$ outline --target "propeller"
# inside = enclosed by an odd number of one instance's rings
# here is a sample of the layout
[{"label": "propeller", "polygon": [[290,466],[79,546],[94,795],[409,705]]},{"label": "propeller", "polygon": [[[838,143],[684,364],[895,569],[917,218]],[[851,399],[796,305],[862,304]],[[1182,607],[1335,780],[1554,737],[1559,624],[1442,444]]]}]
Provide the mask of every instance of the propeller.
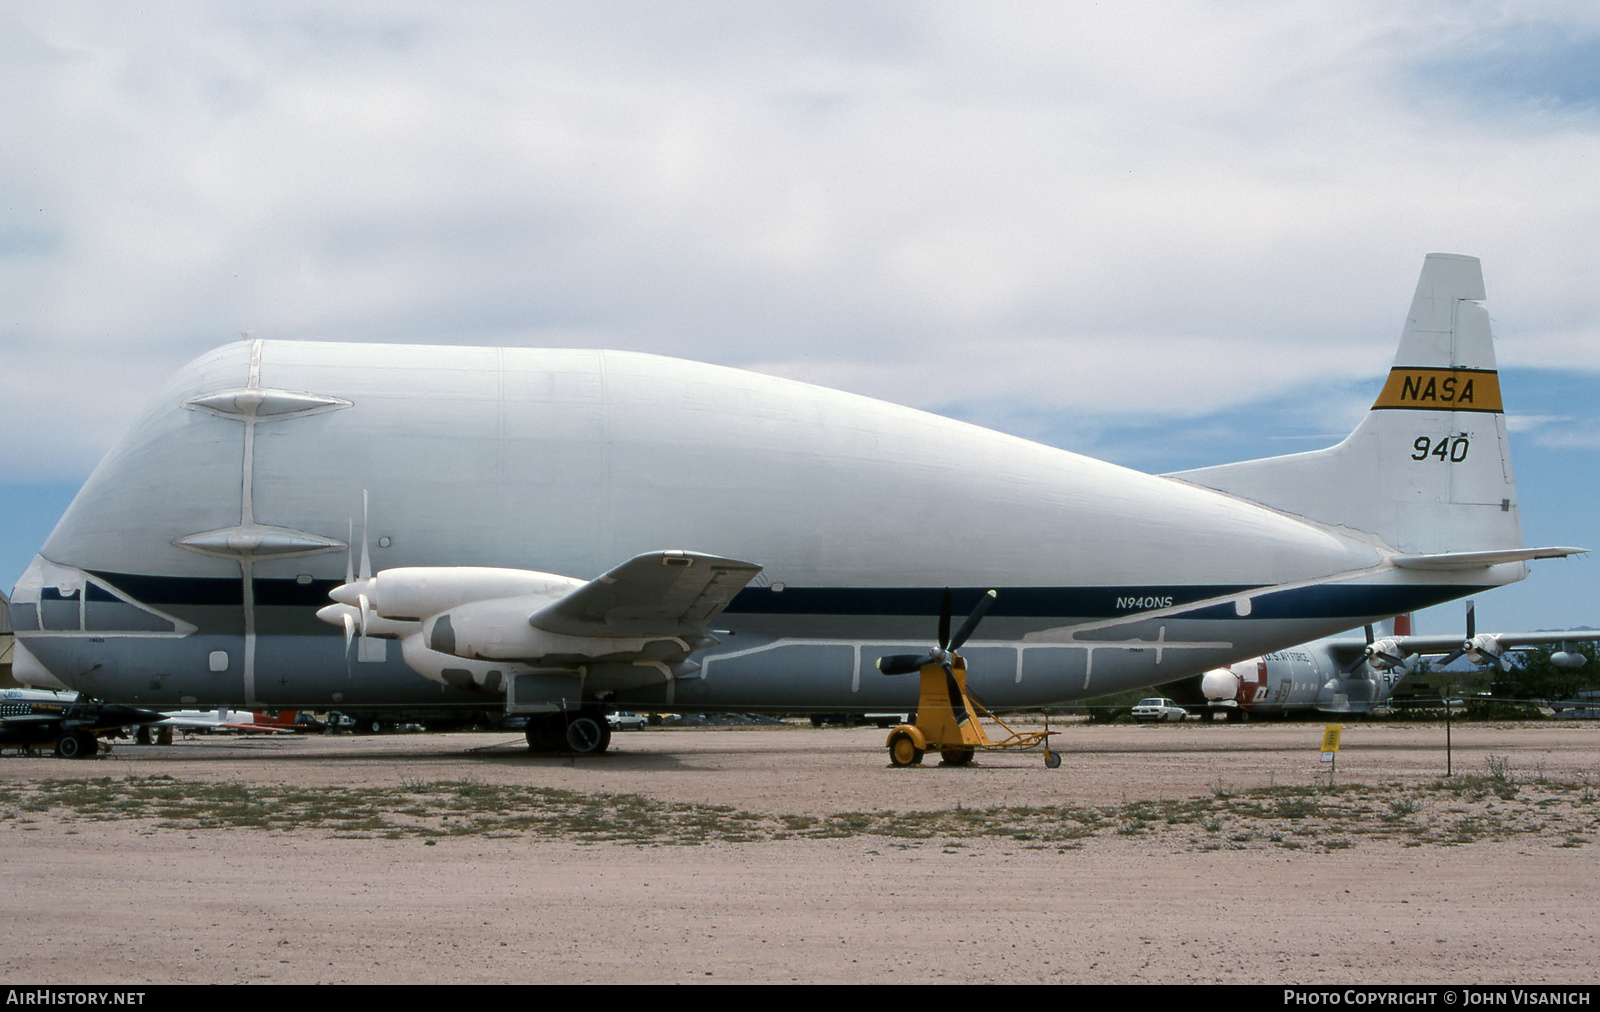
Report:
[{"label": "propeller", "polygon": [[354,530],[353,519],[348,522],[346,563],[343,583],[328,593],[335,603],[318,611],[318,617],[343,626],[347,664],[352,644],[356,634],[366,638],[373,611],[369,595],[373,587],[368,536],[368,493],[363,489],[363,529],[359,578],[354,569]]},{"label": "propeller", "polygon": [[[353,569],[353,520],[349,520],[348,525],[346,566],[343,585],[347,585],[353,582],[354,578]],[[355,620],[349,611],[343,611],[342,617],[347,665],[355,629]]]},{"label": "propeller", "polygon": [[1364,627],[1366,642],[1366,648],[1342,673],[1349,676],[1364,664],[1369,664],[1375,671],[1387,671],[1397,667],[1409,668],[1408,658],[1401,648],[1399,637],[1389,637],[1376,640],[1373,626],[1369,624]]},{"label": "propeller", "polygon": [[1354,659],[1343,671],[1343,675],[1351,675],[1360,667],[1371,662],[1374,656],[1374,630],[1372,624],[1367,624],[1364,628],[1366,640],[1366,646],[1363,652]]},{"label": "propeller", "polygon": [[1475,602],[1468,600],[1466,616],[1466,636],[1460,648],[1447,655],[1440,663],[1439,667],[1444,667],[1465,654],[1475,665],[1494,664],[1504,671],[1511,671],[1511,659],[1494,634],[1475,634]]},{"label": "propeller", "polygon": [[997,592],[992,589],[986,592],[953,637],[950,634],[952,615],[952,592],[947,586],[943,594],[939,624],[938,648],[926,654],[898,654],[879,657],[877,668],[885,675],[913,674],[929,663],[941,664],[949,671],[952,657],[971,636],[997,597]]},{"label": "propeller", "polygon": [[997,596],[997,592],[992,589],[985,593],[953,638],[949,635],[952,616],[952,592],[947,586],[943,594],[939,624],[939,646],[927,655],[890,655],[879,658],[878,668],[885,675],[907,674],[918,671],[927,664],[938,664],[943,667],[950,709],[957,725],[965,724],[971,717],[964,704],[961,690],[953,675],[953,662],[958,650],[971,636]]},{"label": "propeller", "polygon": [[355,630],[365,638],[372,613],[372,608],[369,595],[373,587],[368,536],[368,491],[363,489],[363,528],[359,574],[352,573],[353,554],[354,550],[353,521],[350,522],[350,537],[347,543],[347,557],[344,583],[330,591],[329,595],[334,601],[356,608],[359,618],[346,613],[344,621],[347,651]]}]

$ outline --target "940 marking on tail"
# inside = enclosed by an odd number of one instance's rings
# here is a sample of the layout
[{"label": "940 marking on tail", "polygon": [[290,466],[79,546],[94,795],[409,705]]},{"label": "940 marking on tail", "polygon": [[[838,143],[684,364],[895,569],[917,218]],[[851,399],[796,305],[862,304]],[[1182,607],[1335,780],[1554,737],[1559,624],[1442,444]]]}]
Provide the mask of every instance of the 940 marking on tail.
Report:
[{"label": "940 marking on tail", "polygon": [[1411,459],[1419,462],[1434,458],[1442,462],[1463,463],[1467,458],[1470,447],[1470,441],[1466,433],[1453,436],[1446,435],[1435,440],[1427,435],[1420,436],[1413,442]]}]

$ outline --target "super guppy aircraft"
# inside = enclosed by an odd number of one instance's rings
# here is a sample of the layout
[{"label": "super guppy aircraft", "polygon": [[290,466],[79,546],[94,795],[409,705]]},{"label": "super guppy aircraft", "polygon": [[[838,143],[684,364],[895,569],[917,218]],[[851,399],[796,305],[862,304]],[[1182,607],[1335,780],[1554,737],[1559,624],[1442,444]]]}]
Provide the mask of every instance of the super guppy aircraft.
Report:
[{"label": "super guppy aircraft", "polygon": [[1372,409],[1349,438],[1330,449],[1156,477],[901,406],[760,374],[631,352],[250,341],[223,346],[184,367],[89,478],[13,592],[17,679],[140,707],[341,709],[495,707],[534,715],[529,741],[603,750],[605,709],[903,710],[916,699],[916,679],[881,674],[877,657],[928,648],[947,585],[963,610],[993,587],[999,594],[967,656],[971,686],[993,709],[1050,704],[1168,681],[1524,578],[1528,560],[1578,549],[1524,549],[1480,268],[1470,256],[1427,257],[1393,368]]}]

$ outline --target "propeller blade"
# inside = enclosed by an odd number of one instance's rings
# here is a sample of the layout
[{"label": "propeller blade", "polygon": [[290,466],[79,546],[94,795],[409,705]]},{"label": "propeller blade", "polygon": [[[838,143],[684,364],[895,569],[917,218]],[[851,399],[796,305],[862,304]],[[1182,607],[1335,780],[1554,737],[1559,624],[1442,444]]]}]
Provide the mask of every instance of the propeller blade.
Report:
[{"label": "propeller blade", "polygon": [[1346,675],[1353,674],[1359,667],[1368,662],[1371,649],[1375,642],[1374,630],[1372,624],[1364,626],[1367,650],[1359,656],[1342,672]]},{"label": "propeller blade", "polygon": [[997,592],[991,589],[982,596],[972,612],[958,631],[950,644],[949,649],[953,651],[958,650],[970,637],[997,597]]},{"label": "propeller blade", "polygon": [[349,612],[345,612],[343,616],[343,625],[346,655],[348,655],[355,631],[355,619]]},{"label": "propeller blade", "polygon": [[[361,548],[360,578],[364,581],[370,580],[372,576],[368,540],[368,491],[363,489],[363,532]],[[365,603],[363,603],[363,612],[365,613]]]},{"label": "propeller blade", "polygon": [[929,663],[934,659],[929,655],[921,655],[899,654],[880,657],[877,662],[877,667],[883,675],[897,675],[914,673],[920,670],[923,665]]},{"label": "propeller blade", "polygon": [[962,699],[962,694],[954,678],[951,664],[947,660],[943,665],[946,676],[946,686],[951,710],[958,726],[967,722],[971,719]]},{"label": "propeller blade", "polygon": [[952,611],[952,594],[950,588],[946,587],[943,593],[939,626],[938,643],[941,653],[949,648]]},{"label": "propeller blade", "polygon": [[371,608],[369,600],[365,594],[358,595],[358,604],[360,616],[359,629],[362,637],[366,637],[368,625],[371,613]]},{"label": "propeller blade", "polygon": [[1438,663],[1437,668],[1443,669],[1467,652],[1465,647],[1464,647],[1456,650],[1449,654]]},{"label": "propeller blade", "polygon": [[1466,604],[1466,639],[1470,641],[1475,637],[1475,601],[1469,600]]},{"label": "propeller blade", "polygon": [[353,519],[348,521],[347,550],[345,573],[343,582],[347,585],[354,581],[354,552]]}]

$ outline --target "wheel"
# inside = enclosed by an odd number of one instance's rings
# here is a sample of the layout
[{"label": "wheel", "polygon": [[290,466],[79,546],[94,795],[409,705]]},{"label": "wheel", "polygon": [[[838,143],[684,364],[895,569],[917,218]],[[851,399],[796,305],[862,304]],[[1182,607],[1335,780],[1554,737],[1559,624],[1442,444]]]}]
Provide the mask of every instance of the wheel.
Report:
[{"label": "wheel", "polygon": [[907,767],[920,764],[923,760],[924,752],[916,746],[915,741],[909,733],[901,731],[891,735],[888,745],[891,763],[895,767]]},{"label": "wheel", "polygon": [[1044,761],[1047,768],[1054,769],[1058,768],[1061,764],[1061,757],[1058,752],[1050,751],[1046,751]]},{"label": "wheel", "polygon": [[541,752],[557,751],[566,748],[566,724],[562,714],[550,714],[530,717],[525,735],[530,751]]},{"label": "wheel", "polygon": [[603,715],[586,712],[582,712],[567,719],[565,730],[565,745],[569,751],[580,754],[602,754],[608,747],[611,735],[609,725]]},{"label": "wheel", "polygon": [[975,755],[975,750],[971,748],[949,748],[941,750],[941,765],[965,766],[971,763]]},{"label": "wheel", "polygon": [[86,758],[94,756],[98,750],[98,742],[93,734],[83,731],[69,731],[64,733],[56,740],[55,753],[61,758],[70,759]]}]

